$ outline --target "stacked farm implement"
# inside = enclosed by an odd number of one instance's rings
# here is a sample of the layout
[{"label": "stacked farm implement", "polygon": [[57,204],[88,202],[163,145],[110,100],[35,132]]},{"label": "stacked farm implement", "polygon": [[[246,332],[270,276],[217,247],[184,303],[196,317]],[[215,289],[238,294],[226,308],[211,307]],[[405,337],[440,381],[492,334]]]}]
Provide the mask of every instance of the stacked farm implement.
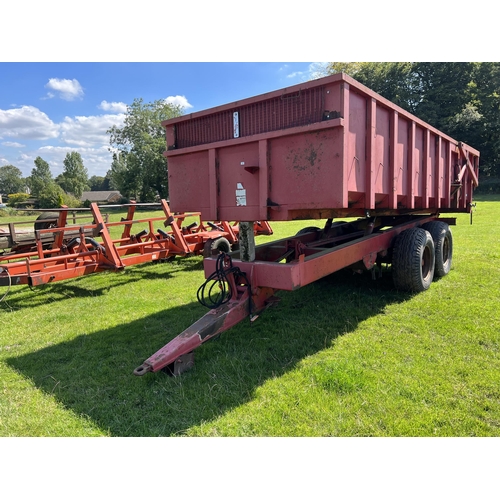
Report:
[{"label": "stacked farm implement", "polygon": [[[162,200],[159,204],[132,204],[106,207],[113,209],[127,207],[127,215],[118,222],[108,222],[97,204],[93,203],[89,209],[62,208],[43,213],[33,224],[34,231],[23,229],[19,223],[10,223],[0,231],[0,286],[23,285],[36,286],[103,271],[119,271],[129,266],[151,261],[171,260],[177,256],[200,255],[209,256],[220,251],[228,252],[238,244],[239,226],[234,222],[220,221],[206,222],[201,220],[200,213],[173,214],[166,201]],[[161,208],[162,216],[134,219],[137,208]],[[273,234],[267,222],[255,222],[255,234]],[[68,224],[68,216],[71,212],[79,223]],[[120,238],[113,238],[111,233],[121,229]]]}]

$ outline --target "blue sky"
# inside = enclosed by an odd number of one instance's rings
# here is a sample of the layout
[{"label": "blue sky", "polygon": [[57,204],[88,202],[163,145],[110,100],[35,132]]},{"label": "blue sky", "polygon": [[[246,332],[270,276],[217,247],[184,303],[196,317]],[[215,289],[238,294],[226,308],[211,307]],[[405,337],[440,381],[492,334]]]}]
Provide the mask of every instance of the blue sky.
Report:
[{"label": "blue sky", "polygon": [[104,176],[110,167],[109,136],[105,131],[112,126],[121,124],[128,104],[138,97],[149,103],[158,99],[166,99],[183,106],[186,113],[194,112],[310,80],[322,67],[321,63],[306,62],[238,63],[197,63],[193,62],[153,63],[88,63],[0,62],[0,166],[13,165],[19,168],[25,177],[30,175],[36,157],[40,156],[49,163],[54,177],[63,171],[63,159],[68,151],[79,151],[89,174]]},{"label": "blue sky", "polygon": [[[306,5],[291,8],[289,3],[255,0],[248,6],[227,0],[211,2],[191,2],[179,10],[170,4],[142,0],[140,10],[126,6],[122,2],[89,0],[77,11],[69,10],[64,0],[46,0],[31,4],[4,2],[0,7],[0,19],[20,22],[3,22],[0,49],[0,166],[11,164],[21,169],[24,176],[30,175],[35,157],[40,156],[49,163],[54,177],[62,172],[64,157],[68,151],[79,151],[90,175],[104,175],[110,167],[108,127],[122,124],[124,108],[137,97],[149,102],[159,99],[170,99],[185,106],[185,112],[193,112],[296,84],[311,79],[321,63],[313,61],[498,60],[498,53],[478,56],[477,45],[456,26],[463,22],[463,13],[458,9],[455,22],[447,5],[432,4],[433,16],[429,17],[427,9],[411,13],[411,24],[397,0],[386,0],[382,9],[366,3],[358,9],[350,4]],[[487,36],[496,37],[496,16],[482,17],[481,47],[497,47],[497,42],[488,43]],[[401,22],[388,21],[387,12],[398,11]],[[433,38],[422,37],[418,27],[424,25]],[[274,62],[282,60],[305,62]]]}]

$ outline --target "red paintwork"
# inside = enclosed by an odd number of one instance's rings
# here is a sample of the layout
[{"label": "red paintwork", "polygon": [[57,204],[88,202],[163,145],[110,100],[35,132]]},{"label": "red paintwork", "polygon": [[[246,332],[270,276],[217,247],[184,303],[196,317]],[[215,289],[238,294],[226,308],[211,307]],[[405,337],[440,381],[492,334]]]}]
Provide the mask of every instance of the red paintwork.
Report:
[{"label": "red paintwork", "polygon": [[[236,281],[234,274],[230,272],[226,277],[235,293],[235,297],[217,308],[210,311],[150,357],[134,370],[134,375],[141,376],[149,372],[156,372],[168,366],[173,374],[177,375],[190,368],[194,362],[192,354],[186,364],[186,356],[203,343],[213,338],[237,324],[250,315],[253,319],[270,304],[269,300],[273,295],[275,290],[263,287],[254,290],[250,288],[250,283],[243,284]],[[226,268],[230,268],[232,264],[230,259],[226,254],[223,258]]]},{"label": "red paintwork", "polygon": [[[268,287],[278,290],[292,291],[316,281],[330,274],[359,262],[363,262],[363,269],[370,270],[378,260],[383,259],[387,254],[387,250],[391,247],[396,236],[405,230],[435,220],[436,217],[421,216],[409,221],[404,221],[385,231],[356,237],[356,232],[351,240],[331,246],[312,247],[306,243],[312,234],[283,239],[260,245],[256,247],[256,260],[252,262],[245,262],[238,259],[237,252],[233,258],[233,265],[252,278],[252,282],[258,287]],[[295,240],[302,240],[305,244],[293,254],[293,259],[290,263],[276,262],[275,255],[283,255],[290,247],[287,243]],[[206,278],[215,270],[215,258],[206,258],[203,263]]]},{"label": "red paintwork", "polygon": [[[364,215],[367,209],[373,215],[424,212],[428,213],[468,211],[478,176],[479,152],[451,138],[372,91],[347,75],[341,73],[193,114],[165,121],[170,194],[170,205],[174,211],[200,211],[204,219],[243,220],[279,220],[332,218]],[[238,206],[236,196],[238,184],[244,189],[246,205]],[[233,112],[238,112],[238,138],[233,137]]]},{"label": "red paintwork", "polygon": [[[308,232],[255,247],[255,261],[242,261],[238,252],[231,253],[231,266],[247,283],[237,298],[211,311],[148,359],[133,372],[138,376],[173,364],[176,375],[193,365],[193,350],[206,340],[228,329],[251,314],[249,302],[257,314],[271,303],[275,290],[294,290],[346,267],[358,271],[374,269],[375,264],[390,263],[395,239],[403,231],[437,219],[440,212],[470,212],[473,188],[478,184],[479,152],[447,136],[383,98],[344,74],[332,76],[175,119],[165,121],[171,206],[176,210],[198,210],[204,217],[246,221],[261,220],[328,219],[323,230]],[[205,276],[211,280],[218,266],[216,258],[204,259]],[[333,218],[361,216],[356,222],[333,224]],[[225,278],[228,283],[235,279],[230,272]]]},{"label": "red paintwork", "polygon": [[[215,310],[211,310],[200,319],[162,348],[149,358],[140,366],[134,370],[134,374],[141,376],[148,372],[155,372],[176,362],[178,358],[191,352],[205,342],[238,323],[248,316],[248,291],[246,293]],[[207,330],[211,330],[209,335],[204,335]]]},{"label": "red paintwork", "polygon": [[[35,231],[32,245],[23,244],[23,248],[28,250],[8,252],[0,255],[0,285],[17,285],[26,284],[33,286],[69,279],[88,274],[105,271],[117,271],[131,265],[181,256],[203,254],[208,241],[223,237],[231,244],[238,242],[239,224],[225,221],[206,222],[200,219],[193,227],[184,225],[185,219],[192,216],[199,217],[200,213],[186,213],[173,215],[166,201],[162,199],[163,216],[145,219],[134,219],[136,204],[129,205],[127,217],[119,222],[105,222],[99,208],[95,203],[91,205],[92,223],[66,226],[67,212],[73,209],[60,209],[57,227]],[[272,234],[272,229],[266,221],[254,223],[254,234]],[[112,239],[110,229],[115,226],[120,226],[124,229],[120,239]],[[8,238],[12,245],[16,238],[14,225],[10,224]],[[136,235],[131,233],[133,226],[138,224],[141,228],[147,225],[148,229]],[[79,237],[80,242],[71,246],[69,242]],[[159,230],[154,227],[161,222]],[[163,230],[168,226],[169,231]]]}]

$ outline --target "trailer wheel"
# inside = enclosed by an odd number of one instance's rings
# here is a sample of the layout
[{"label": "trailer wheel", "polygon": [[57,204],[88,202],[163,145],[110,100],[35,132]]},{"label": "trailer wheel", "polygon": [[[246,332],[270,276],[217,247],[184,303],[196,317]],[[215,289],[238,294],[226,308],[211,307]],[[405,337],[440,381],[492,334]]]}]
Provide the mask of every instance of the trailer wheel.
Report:
[{"label": "trailer wheel", "polygon": [[311,232],[316,232],[321,231],[321,229],[317,227],[313,226],[309,226],[311,227],[307,227],[303,228],[296,233],[296,237],[297,236]]},{"label": "trailer wheel", "polygon": [[203,253],[203,257],[210,257],[219,253],[220,252],[228,253],[231,252],[231,245],[227,239],[223,237],[220,237],[216,239],[210,239],[205,242],[204,247]]},{"label": "trailer wheel", "polygon": [[[56,227],[56,223],[52,221],[45,222],[45,220],[50,219],[58,219],[60,213],[56,212],[44,212],[37,218],[34,227],[35,230],[50,229],[48,228]],[[40,221],[42,222],[37,222]]]},{"label": "trailer wheel", "polygon": [[392,265],[392,269],[393,281],[397,289],[410,292],[419,292],[429,289],[434,276],[435,260],[434,244],[431,234],[427,231],[421,228],[412,228],[402,232],[396,239],[393,250]]},{"label": "trailer wheel", "polygon": [[440,221],[433,221],[423,225],[422,228],[428,231],[431,235],[434,243],[435,251],[435,277],[442,277],[448,274],[451,268],[453,248],[452,234],[448,224]]}]

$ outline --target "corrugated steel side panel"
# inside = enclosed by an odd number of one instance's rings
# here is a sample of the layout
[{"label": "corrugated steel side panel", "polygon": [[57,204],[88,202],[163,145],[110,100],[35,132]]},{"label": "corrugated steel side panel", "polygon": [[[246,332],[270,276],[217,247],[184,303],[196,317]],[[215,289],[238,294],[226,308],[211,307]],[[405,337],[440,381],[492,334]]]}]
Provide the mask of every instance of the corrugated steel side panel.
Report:
[{"label": "corrugated steel side panel", "polygon": [[[470,209],[473,189],[477,183],[479,152],[449,137],[345,75],[338,74],[301,85],[164,122],[166,128],[170,194],[170,205],[174,211],[201,211],[204,219],[235,220],[289,220],[294,219],[359,216],[369,211],[372,215],[426,212],[466,211]],[[233,113],[237,113],[237,134],[234,133]]]},{"label": "corrugated steel side panel", "polygon": [[233,139],[234,135],[233,122],[233,113],[237,111],[239,122],[239,137],[245,137],[309,124],[321,121],[323,110],[323,90],[320,86],[258,102],[252,103],[229,110],[222,111],[178,123],[175,129],[176,140],[174,149],[180,149]]}]

